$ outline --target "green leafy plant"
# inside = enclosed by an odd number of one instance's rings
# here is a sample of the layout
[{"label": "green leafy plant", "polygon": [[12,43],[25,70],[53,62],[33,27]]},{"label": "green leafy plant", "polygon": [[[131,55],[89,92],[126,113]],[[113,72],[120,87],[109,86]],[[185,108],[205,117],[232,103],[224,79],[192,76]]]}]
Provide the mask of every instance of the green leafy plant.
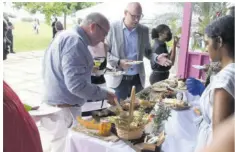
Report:
[{"label": "green leafy plant", "polygon": [[154,129],[153,133],[157,133],[159,131],[163,124],[163,121],[168,120],[168,119],[171,115],[171,110],[167,107],[166,107],[164,103],[160,102],[159,101],[158,108],[156,111],[155,109],[153,114],[155,115],[153,119],[154,124],[153,127],[153,131]]},{"label": "green leafy plant", "polygon": [[24,104],[24,107],[26,111],[30,111],[32,108],[32,107],[26,104]]}]

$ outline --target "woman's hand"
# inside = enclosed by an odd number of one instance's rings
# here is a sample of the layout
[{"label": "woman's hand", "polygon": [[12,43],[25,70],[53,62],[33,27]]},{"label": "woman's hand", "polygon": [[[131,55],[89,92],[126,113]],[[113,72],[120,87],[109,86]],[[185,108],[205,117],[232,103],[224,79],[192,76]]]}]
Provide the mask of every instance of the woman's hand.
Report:
[{"label": "woman's hand", "polygon": [[176,37],[178,36],[174,36],[173,46],[176,47],[178,45],[179,41],[180,38]]}]

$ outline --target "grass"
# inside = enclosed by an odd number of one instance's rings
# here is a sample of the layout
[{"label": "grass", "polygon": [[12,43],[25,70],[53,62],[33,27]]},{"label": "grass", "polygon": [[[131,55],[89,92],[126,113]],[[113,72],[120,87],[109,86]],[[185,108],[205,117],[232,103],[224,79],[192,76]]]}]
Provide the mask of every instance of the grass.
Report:
[{"label": "grass", "polygon": [[15,29],[13,30],[14,38],[14,50],[17,52],[27,51],[38,50],[45,50],[48,46],[50,42],[52,39],[52,30],[50,26],[46,24],[42,24],[40,25],[39,34],[35,34],[33,28],[32,23],[26,22],[18,22],[14,24]]},{"label": "grass", "polygon": [[[33,51],[42,50],[44,51],[48,46],[50,43],[52,39],[52,29],[50,25],[43,23],[40,24],[39,34],[35,34],[34,30],[33,29],[32,23],[19,21],[19,22],[14,23],[14,25],[15,29],[13,30],[14,40],[14,48],[15,52]],[[66,26],[70,28],[73,25],[70,25]]]}]

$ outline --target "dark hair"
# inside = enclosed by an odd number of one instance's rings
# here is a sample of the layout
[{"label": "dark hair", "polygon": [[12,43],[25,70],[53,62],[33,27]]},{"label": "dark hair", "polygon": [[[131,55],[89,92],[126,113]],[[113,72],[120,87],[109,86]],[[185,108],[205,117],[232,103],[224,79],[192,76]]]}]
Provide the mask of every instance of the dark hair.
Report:
[{"label": "dark hair", "polygon": [[222,40],[225,45],[226,43],[230,50],[229,50],[230,55],[234,55],[234,17],[230,15],[225,15],[227,16],[220,17],[216,19],[212,22],[206,27],[205,32],[209,38],[215,39],[219,37],[221,37]]},{"label": "dark hair", "polygon": [[151,35],[152,39],[159,38],[159,33],[162,33],[167,30],[170,30],[169,26],[168,26],[164,24],[161,24],[159,25],[155,28],[152,29]]},{"label": "dark hair", "polygon": [[64,29],[63,26],[63,24],[59,21],[58,20],[55,24],[55,27],[57,31],[60,31]]}]

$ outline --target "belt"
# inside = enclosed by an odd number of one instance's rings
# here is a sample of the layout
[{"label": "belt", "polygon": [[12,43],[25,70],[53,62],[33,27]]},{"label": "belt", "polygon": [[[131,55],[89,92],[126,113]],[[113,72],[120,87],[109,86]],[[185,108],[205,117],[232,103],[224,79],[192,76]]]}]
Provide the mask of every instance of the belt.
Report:
[{"label": "belt", "polygon": [[136,78],[139,78],[139,74],[135,75],[123,75],[123,79],[122,77],[123,80],[128,80],[128,81],[132,80]]},{"label": "belt", "polygon": [[57,105],[50,105],[50,106],[62,108],[75,107],[81,107],[77,104],[73,105],[67,104],[59,104]]},{"label": "belt", "polygon": [[153,72],[158,73],[166,73],[170,71],[163,71],[153,70]]}]

